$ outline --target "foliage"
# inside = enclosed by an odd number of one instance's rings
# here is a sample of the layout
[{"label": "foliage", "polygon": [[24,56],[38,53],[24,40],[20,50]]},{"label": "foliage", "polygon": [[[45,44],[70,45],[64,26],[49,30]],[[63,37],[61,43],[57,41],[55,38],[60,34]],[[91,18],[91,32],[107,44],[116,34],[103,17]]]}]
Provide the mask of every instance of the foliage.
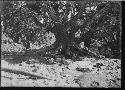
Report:
[{"label": "foliage", "polygon": [[[30,48],[30,42],[34,43],[35,41],[39,41],[43,42],[43,40],[37,38],[39,38],[40,36],[42,39],[46,32],[50,32],[54,34],[56,39],[55,43],[50,46],[48,46],[49,48],[49,54],[56,55],[63,55],[67,58],[71,58],[88,55],[89,56],[95,56],[97,57],[101,55],[106,57],[113,58],[120,58],[120,47],[121,19],[121,7],[119,2],[105,2],[97,1],[99,2],[92,1],[94,2],[84,1],[52,1],[36,1],[32,3],[26,3],[20,7],[19,6],[17,2],[6,2],[3,7],[4,12],[2,20],[3,20],[4,24],[4,28],[3,32],[11,38],[12,38],[14,42],[19,43],[19,38],[23,44],[27,49]],[[75,37],[75,35],[80,29],[80,35],[79,37]],[[84,48],[82,48],[78,45],[82,42],[84,42]]]}]

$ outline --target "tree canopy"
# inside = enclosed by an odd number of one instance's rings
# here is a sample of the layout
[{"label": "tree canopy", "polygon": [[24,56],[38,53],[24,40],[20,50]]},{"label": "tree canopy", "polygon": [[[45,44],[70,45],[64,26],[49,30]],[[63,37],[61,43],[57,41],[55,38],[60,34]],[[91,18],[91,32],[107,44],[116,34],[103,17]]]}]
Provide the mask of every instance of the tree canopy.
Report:
[{"label": "tree canopy", "polygon": [[[52,45],[47,47],[48,49],[49,54],[54,55],[52,56],[58,55],[62,55],[67,58],[76,58],[80,56],[91,56],[98,57],[103,56],[111,58],[120,58],[121,48],[120,49],[121,43],[121,36],[120,38],[121,32],[121,6],[120,2],[110,1],[95,1],[91,2],[86,0],[82,1],[29,1],[31,2],[25,1],[10,1],[4,2],[3,8],[2,19],[4,27],[2,31],[16,43],[20,43],[22,42],[24,46],[28,49],[30,48],[30,43],[41,42],[40,45],[45,39],[45,33],[50,32],[54,34],[56,39],[56,40]],[[84,42],[84,46],[80,46],[82,42],[83,44]]]}]

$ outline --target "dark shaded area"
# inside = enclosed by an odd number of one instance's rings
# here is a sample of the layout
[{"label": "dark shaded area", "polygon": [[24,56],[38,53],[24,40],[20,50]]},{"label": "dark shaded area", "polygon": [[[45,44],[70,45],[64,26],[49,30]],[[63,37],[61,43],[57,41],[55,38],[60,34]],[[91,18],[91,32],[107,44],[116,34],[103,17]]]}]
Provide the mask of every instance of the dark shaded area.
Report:
[{"label": "dark shaded area", "polygon": [[90,72],[90,69],[88,68],[76,68],[76,70],[84,73],[86,72]]},{"label": "dark shaded area", "polygon": [[[26,55],[30,56],[33,50],[29,50],[30,46],[30,42],[34,43],[41,36],[38,36],[39,32],[40,34],[51,31],[55,35],[56,39],[56,42],[52,45],[48,47],[45,48],[44,53],[42,50],[44,49],[37,50],[32,54],[45,57],[48,56],[55,58],[57,54],[58,55],[65,56],[63,57],[72,59],[75,58],[79,58],[79,56],[86,57],[96,57],[100,58],[100,56],[104,56],[110,58],[115,58],[120,59],[121,51],[120,53],[121,39],[120,35],[121,33],[121,7],[120,2],[114,2],[112,1],[106,2],[98,1],[100,2],[77,1],[73,1],[67,2],[64,6],[63,2],[61,2],[57,3],[56,1],[52,2],[53,1],[49,2],[39,1],[40,2],[32,3],[27,3],[23,6],[19,8],[16,8],[13,3],[9,2],[5,2],[3,6],[3,14],[4,12],[2,19],[4,23],[4,27],[5,27],[3,31],[6,35],[13,39],[14,43],[20,43],[19,38],[23,44],[26,48]],[[79,37],[74,36],[78,31],[79,29],[81,32]],[[44,23],[39,23],[40,17],[44,18]],[[81,42],[84,42],[84,47],[86,48],[81,48],[80,45]],[[91,9],[87,11],[86,7],[87,8],[92,8],[94,5],[95,9]],[[71,12],[71,16],[70,18],[68,17]],[[61,11],[59,13],[59,10],[63,10]],[[45,30],[42,29],[45,28]]]},{"label": "dark shaded area", "polygon": [[[0,70],[7,72],[19,75],[20,74],[26,76],[28,76],[28,79],[34,79],[32,80],[41,79],[46,79],[51,80],[51,79],[44,77],[32,74],[27,72],[15,70],[3,68]],[[11,77],[11,79],[12,79],[12,78]]]}]

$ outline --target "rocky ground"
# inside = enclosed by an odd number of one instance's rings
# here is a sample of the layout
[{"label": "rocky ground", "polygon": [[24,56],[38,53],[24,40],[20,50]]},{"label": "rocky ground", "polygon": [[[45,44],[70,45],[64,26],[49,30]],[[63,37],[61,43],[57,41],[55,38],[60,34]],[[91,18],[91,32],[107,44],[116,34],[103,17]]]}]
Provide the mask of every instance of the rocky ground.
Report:
[{"label": "rocky ground", "polygon": [[[120,87],[121,85],[121,66],[120,68],[121,63],[120,60],[114,59],[109,59],[99,60],[97,61],[93,58],[85,58],[81,61],[71,62],[71,60],[66,60],[67,64],[63,65],[60,66],[59,63],[58,63],[51,65],[40,64],[36,62],[37,63],[33,63],[27,64],[29,63],[25,62],[18,64],[11,64],[4,60],[1,61],[1,86],[12,86],[16,87],[18,86],[29,87],[27,86],[36,87],[106,87],[104,88],[113,87]],[[34,60],[30,61],[33,62],[34,62]]]},{"label": "rocky ground", "polygon": [[[42,63],[38,63],[40,62],[36,59],[31,59],[27,62],[28,61],[24,61],[19,63],[13,63],[8,60],[5,60],[3,57],[1,60],[1,86],[4,87],[85,87],[83,88],[89,87],[93,88],[91,87],[107,88],[114,87],[118,88],[121,87],[121,60],[117,59],[113,59],[105,58],[101,59],[89,58],[84,58],[82,57],[78,60],[80,61],[73,61],[70,59],[60,58],[56,58],[56,60],[52,59],[52,58],[47,60],[55,64],[49,64],[49,65]],[[23,50],[22,48],[13,48],[17,46],[15,45],[14,47],[10,48],[11,46],[6,47],[3,43],[2,46],[2,51],[6,51],[8,52],[12,50],[16,51]],[[55,62],[53,61],[60,61],[60,59],[63,63],[64,64],[60,64],[60,62]]]}]

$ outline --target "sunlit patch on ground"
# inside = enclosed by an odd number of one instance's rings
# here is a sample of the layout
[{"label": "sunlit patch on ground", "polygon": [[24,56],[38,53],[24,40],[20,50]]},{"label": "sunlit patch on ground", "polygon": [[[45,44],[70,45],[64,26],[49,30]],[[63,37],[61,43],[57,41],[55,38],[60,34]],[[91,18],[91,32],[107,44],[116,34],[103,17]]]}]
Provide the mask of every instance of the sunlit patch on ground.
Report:
[{"label": "sunlit patch on ground", "polygon": [[[21,86],[41,87],[106,87],[104,88],[113,87],[120,87],[121,85],[121,70],[120,66],[121,64],[120,60],[107,59],[103,60],[95,61],[94,58],[91,59],[87,58],[86,58],[82,60],[84,61],[69,62],[69,64],[67,65],[61,65],[61,66],[57,63],[53,65],[48,65],[35,63],[31,64],[27,64],[24,62],[20,64],[10,64],[7,62],[3,60],[2,59],[1,66],[1,85],[4,86]],[[75,68],[81,68],[82,70],[80,71],[77,69]],[[67,62],[69,61],[67,60],[66,60]]]}]

